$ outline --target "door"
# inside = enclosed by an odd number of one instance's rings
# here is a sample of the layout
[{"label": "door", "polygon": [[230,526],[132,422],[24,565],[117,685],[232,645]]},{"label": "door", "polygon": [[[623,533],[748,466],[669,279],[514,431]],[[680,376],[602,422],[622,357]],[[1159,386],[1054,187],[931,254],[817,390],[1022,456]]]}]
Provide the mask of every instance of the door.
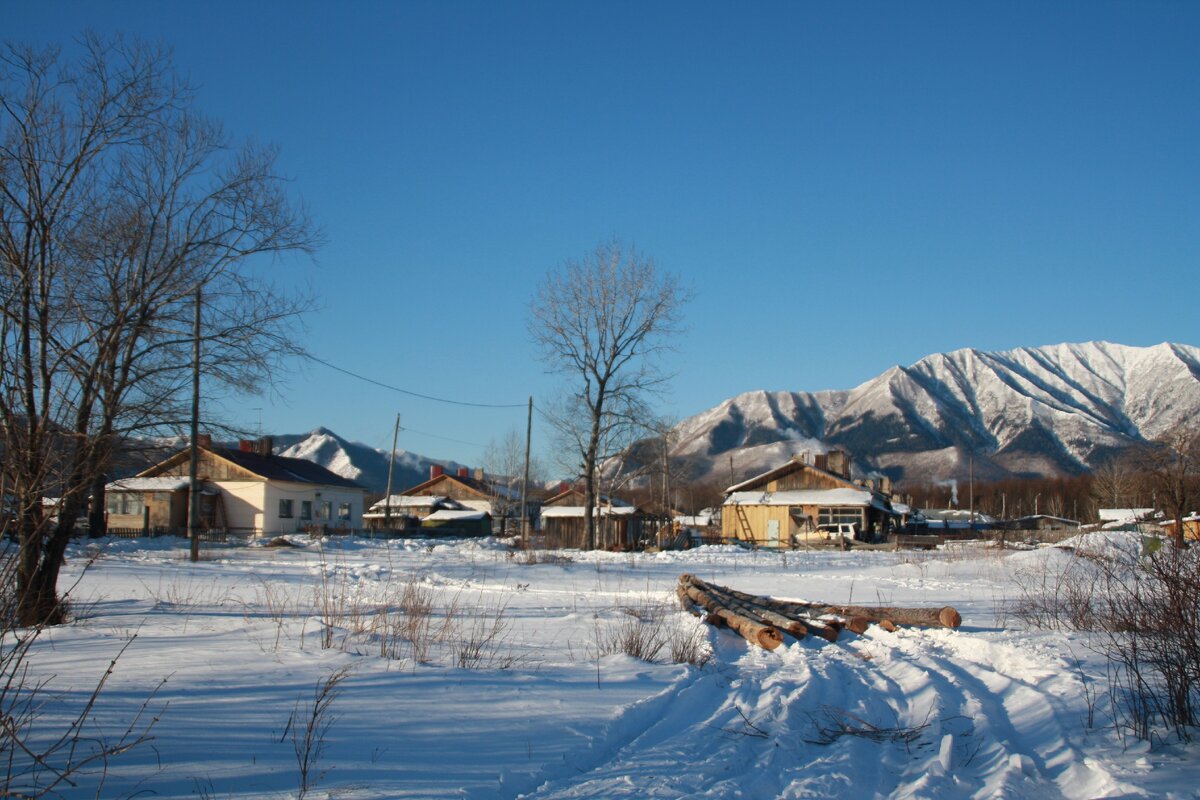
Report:
[{"label": "door", "polygon": [[767,545],[770,547],[779,547],[780,533],[780,524],[778,519],[772,519],[767,521]]}]

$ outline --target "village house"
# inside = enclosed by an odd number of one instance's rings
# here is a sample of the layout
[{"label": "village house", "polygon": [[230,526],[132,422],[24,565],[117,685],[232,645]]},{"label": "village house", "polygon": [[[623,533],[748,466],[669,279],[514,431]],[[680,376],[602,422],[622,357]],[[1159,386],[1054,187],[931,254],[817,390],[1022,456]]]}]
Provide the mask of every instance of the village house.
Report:
[{"label": "village house", "polygon": [[[1183,534],[1183,538],[1188,541],[1200,541],[1200,514],[1193,513],[1182,518]],[[1168,520],[1160,521],[1159,524],[1163,530],[1165,535],[1172,537],[1176,536],[1180,525],[1180,521],[1172,519]]]},{"label": "village house", "polygon": [[[431,465],[429,480],[403,491],[403,495],[409,497],[434,496],[447,498],[456,502],[462,508],[487,513],[493,524],[494,532],[500,535],[518,532],[521,518],[521,491],[519,485],[514,487],[498,481],[488,479],[483,470],[475,470],[474,474],[467,467],[460,467],[454,475],[447,473],[441,465]],[[536,501],[530,496],[527,500],[527,519],[536,519]]]},{"label": "village house", "polygon": [[[618,498],[600,495],[592,512],[595,520],[595,540],[593,544],[596,549],[627,550],[636,549],[650,536],[656,532],[654,521],[638,506]],[[585,494],[579,487],[567,487],[543,502],[540,512],[542,538],[547,548],[582,548],[586,545]]]},{"label": "village house", "polygon": [[[273,455],[271,438],[240,441],[238,449],[214,446],[209,435],[198,437],[199,522],[201,530],[214,530],[243,535],[267,535],[299,532],[346,532],[361,528],[366,489],[309,460]],[[190,460],[190,450],[186,449],[132,478],[111,482],[106,488],[107,527],[111,530],[134,530],[163,533],[181,533],[186,530]]]},{"label": "village house", "polygon": [[422,495],[412,496],[400,494],[384,498],[373,504],[363,516],[364,525],[371,530],[397,529],[420,526],[421,522],[436,512],[443,510],[462,510],[466,507],[455,500],[439,495]]},{"label": "village house", "polygon": [[722,537],[758,546],[784,548],[820,543],[841,535],[864,541],[882,541],[897,527],[900,515],[890,502],[890,481],[886,478],[855,483],[850,477],[850,457],[846,452],[834,450],[811,458],[806,454],[797,456],[787,463],[728,488],[722,510]]}]

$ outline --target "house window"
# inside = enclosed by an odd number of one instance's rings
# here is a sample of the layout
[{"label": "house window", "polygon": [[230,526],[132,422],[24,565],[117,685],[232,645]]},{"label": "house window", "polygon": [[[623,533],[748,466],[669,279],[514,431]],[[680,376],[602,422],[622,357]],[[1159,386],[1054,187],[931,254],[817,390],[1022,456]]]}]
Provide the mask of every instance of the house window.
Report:
[{"label": "house window", "polygon": [[351,504],[348,502],[339,503],[338,514],[338,520],[347,521],[351,519]]},{"label": "house window", "polygon": [[330,520],[332,515],[332,505],[331,501],[321,501],[317,508],[317,520]]},{"label": "house window", "polygon": [[293,518],[293,499],[281,499],[279,502],[279,512],[278,516],[281,518]]},{"label": "house window", "polygon": [[857,507],[821,507],[818,511],[818,526],[822,528],[835,528],[840,524],[854,524],[860,530],[863,525],[862,509]]},{"label": "house window", "polygon": [[313,511],[312,501],[306,500],[302,500],[300,506],[300,520],[312,520],[312,509]]},{"label": "house window", "polygon": [[144,496],[138,492],[113,492],[106,494],[105,503],[106,510],[109,514],[118,515],[142,515],[144,507]]}]

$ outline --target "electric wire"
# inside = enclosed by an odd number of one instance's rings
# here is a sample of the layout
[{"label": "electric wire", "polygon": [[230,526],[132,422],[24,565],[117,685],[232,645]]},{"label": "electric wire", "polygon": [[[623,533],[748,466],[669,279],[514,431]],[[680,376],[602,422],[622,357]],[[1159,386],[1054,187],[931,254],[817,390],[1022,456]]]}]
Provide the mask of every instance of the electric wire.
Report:
[{"label": "electric wire", "polygon": [[526,403],[499,404],[464,401],[438,397],[400,388],[368,377],[336,365],[330,362],[310,354],[308,358],[329,368],[349,376],[380,387],[406,395],[436,402],[461,406],[483,408],[510,409],[526,407]]}]

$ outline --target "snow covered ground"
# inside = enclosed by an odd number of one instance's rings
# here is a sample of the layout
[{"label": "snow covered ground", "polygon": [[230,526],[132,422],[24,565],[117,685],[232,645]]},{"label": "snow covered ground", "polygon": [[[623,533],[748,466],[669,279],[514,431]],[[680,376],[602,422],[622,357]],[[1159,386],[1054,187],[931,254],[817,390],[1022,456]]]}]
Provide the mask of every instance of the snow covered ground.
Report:
[{"label": "snow covered ground", "polygon": [[[159,717],[148,742],[79,777],[66,797],[296,797],[302,779],[296,745],[320,683],[344,669],[309,755],[308,797],[379,798],[1200,797],[1200,747],[1167,742],[1152,748],[1116,733],[1105,710],[1104,667],[1080,634],[1022,630],[1007,605],[1018,593],[1013,574],[1053,565],[1063,552],[754,552],[716,546],[663,554],[564,553],[531,560],[492,540],[437,543],[346,539],[289,548],[211,546],[199,564],[188,563],[183,540],[163,539],[81,542],[69,555],[65,579],[73,581],[78,622],[45,632],[30,655],[31,677],[46,681],[41,722],[48,730],[77,711],[110,661],[126,644],[88,732],[112,742],[165,678],[147,709]],[[673,607],[675,582],[682,572],[756,594],[842,603],[955,606],[964,617],[961,629],[845,632],[836,644],[811,638],[769,652],[753,648],[727,630],[711,629]],[[642,660],[609,651],[615,635],[632,627],[688,643],[695,636],[712,657],[702,666]],[[1088,727],[1089,697],[1095,697],[1095,725]]]}]

